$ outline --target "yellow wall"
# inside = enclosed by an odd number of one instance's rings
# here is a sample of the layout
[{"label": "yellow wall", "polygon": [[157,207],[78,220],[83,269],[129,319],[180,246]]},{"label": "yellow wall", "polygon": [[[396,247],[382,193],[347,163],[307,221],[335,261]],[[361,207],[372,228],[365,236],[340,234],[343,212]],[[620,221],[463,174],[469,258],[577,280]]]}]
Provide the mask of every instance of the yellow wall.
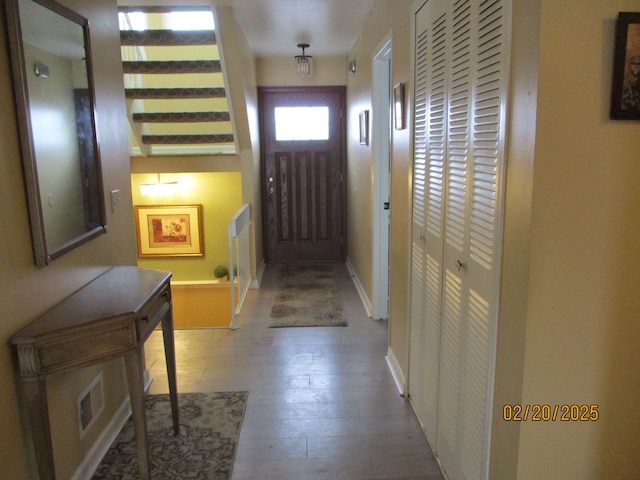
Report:
[{"label": "yellow wall", "polygon": [[131,174],[131,183],[134,205],[189,205],[198,204],[202,205],[202,225],[204,241],[204,255],[191,257],[160,257],[154,258],[144,257],[138,258],[138,266],[169,271],[173,273],[172,279],[178,281],[213,280],[213,269],[220,264],[229,267],[228,239],[227,230],[230,220],[242,206],[241,174],[237,172],[216,172],[214,173],[174,173],[160,174],[161,181],[177,181],[179,185],[179,193],[165,197],[142,196],[139,187],[141,183],[152,183],[157,181],[157,174]]},{"label": "yellow wall", "polygon": [[[0,439],[0,462],[3,478],[28,479],[26,451],[20,420],[10,353],[7,346],[10,336],[48,309],[114,265],[135,265],[136,256],[130,188],[126,117],[122,80],[116,1],[86,2],[79,0],[61,1],[88,18],[91,24],[92,53],[99,61],[94,62],[97,97],[98,131],[107,204],[110,190],[120,189],[122,208],[117,214],[107,210],[108,232],[44,268],[36,268],[33,260],[16,122],[4,25],[4,8],[0,17],[0,109],[4,114],[0,119],[0,187],[3,191],[4,207],[0,213],[0,222],[9,228],[0,229],[0,237],[3,247],[0,251],[0,301],[2,305],[2,319],[0,323],[0,400],[3,418]],[[58,478],[69,478],[102,429],[126,396],[126,387],[120,360],[73,373],[52,377],[48,384],[50,411],[54,412],[52,423]],[[106,411],[82,442],[78,439],[75,400],[101,368],[105,374]]]},{"label": "yellow wall", "polygon": [[[174,328],[178,329],[185,328],[228,328],[232,319],[230,282],[224,279],[219,281],[215,280],[199,282],[192,282],[184,283],[172,281],[172,296]],[[237,286],[233,285],[235,289],[234,299],[237,306]]]}]

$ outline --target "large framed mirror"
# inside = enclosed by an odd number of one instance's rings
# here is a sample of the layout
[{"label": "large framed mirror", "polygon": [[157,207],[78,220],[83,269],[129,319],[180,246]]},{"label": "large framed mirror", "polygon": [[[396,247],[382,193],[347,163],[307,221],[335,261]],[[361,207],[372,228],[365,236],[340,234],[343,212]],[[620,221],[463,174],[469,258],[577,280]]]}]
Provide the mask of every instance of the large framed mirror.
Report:
[{"label": "large framed mirror", "polygon": [[8,35],[21,148],[35,259],[37,265],[43,266],[106,231],[105,206],[96,125],[88,20],[77,13],[51,0],[5,0]]}]

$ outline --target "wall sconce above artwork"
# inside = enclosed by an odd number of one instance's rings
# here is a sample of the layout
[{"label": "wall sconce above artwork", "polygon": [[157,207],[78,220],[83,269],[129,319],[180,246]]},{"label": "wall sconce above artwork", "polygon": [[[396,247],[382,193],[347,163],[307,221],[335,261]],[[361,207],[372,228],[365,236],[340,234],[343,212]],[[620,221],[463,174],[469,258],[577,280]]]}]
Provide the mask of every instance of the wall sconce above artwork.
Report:
[{"label": "wall sconce above artwork", "polygon": [[160,182],[160,172],[157,175],[157,181],[152,183],[146,183],[140,184],[140,192],[142,196],[166,196],[174,194],[179,191],[179,184],[177,181],[167,182]]}]

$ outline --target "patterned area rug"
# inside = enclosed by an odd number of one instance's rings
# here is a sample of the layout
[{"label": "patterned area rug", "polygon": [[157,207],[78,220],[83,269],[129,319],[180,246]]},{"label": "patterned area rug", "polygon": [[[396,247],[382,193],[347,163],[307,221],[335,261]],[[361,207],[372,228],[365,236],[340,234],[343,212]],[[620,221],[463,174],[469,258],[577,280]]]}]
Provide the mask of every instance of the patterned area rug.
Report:
[{"label": "patterned area rug", "polygon": [[[146,402],[151,470],[150,475],[153,480],[183,480],[187,479],[210,480],[229,480],[231,476],[239,436],[249,392],[221,392],[219,393],[195,393],[179,394],[180,435],[175,436],[173,432],[169,395],[149,395]],[[138,460],[133,422],[130,418],[108,451],[93,477],[94,480],[120,480],[139,479]]]},{"label": "patterned area rug", "polygon": [[281,265],[278,275],[277,293],[272,307],[269,327],[347,326],[347,322],[343,311],[333,266],[323,264],[319,265]]}]

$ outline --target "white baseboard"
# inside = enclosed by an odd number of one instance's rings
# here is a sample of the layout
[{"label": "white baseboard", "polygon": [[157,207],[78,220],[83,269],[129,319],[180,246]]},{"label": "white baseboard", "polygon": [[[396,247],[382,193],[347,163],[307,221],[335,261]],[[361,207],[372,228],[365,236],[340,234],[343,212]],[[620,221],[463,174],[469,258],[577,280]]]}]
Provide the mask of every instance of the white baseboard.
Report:
[{"label": "white baseboard", "polygon": [[256,278],[251,281],[249,288],[252,289],[260,289],[262,279],[266,266],[265,262],[263,260],[256,274]]},{"label": "white baseboard", "polygon": [[347,258],[345,263],[348,270],[365,309],[367,316],[372,317],[372,305],[370,300],[367,296],[364,288],[358,277],[352,264],[349,258]]},{"label": "white baseboard", "polygon": [[405,387],[406,383],[404,374],[391,347],[389,347],[385,358],[388,366],[390,370],[401,396],[405,396],[406,394]]}]

